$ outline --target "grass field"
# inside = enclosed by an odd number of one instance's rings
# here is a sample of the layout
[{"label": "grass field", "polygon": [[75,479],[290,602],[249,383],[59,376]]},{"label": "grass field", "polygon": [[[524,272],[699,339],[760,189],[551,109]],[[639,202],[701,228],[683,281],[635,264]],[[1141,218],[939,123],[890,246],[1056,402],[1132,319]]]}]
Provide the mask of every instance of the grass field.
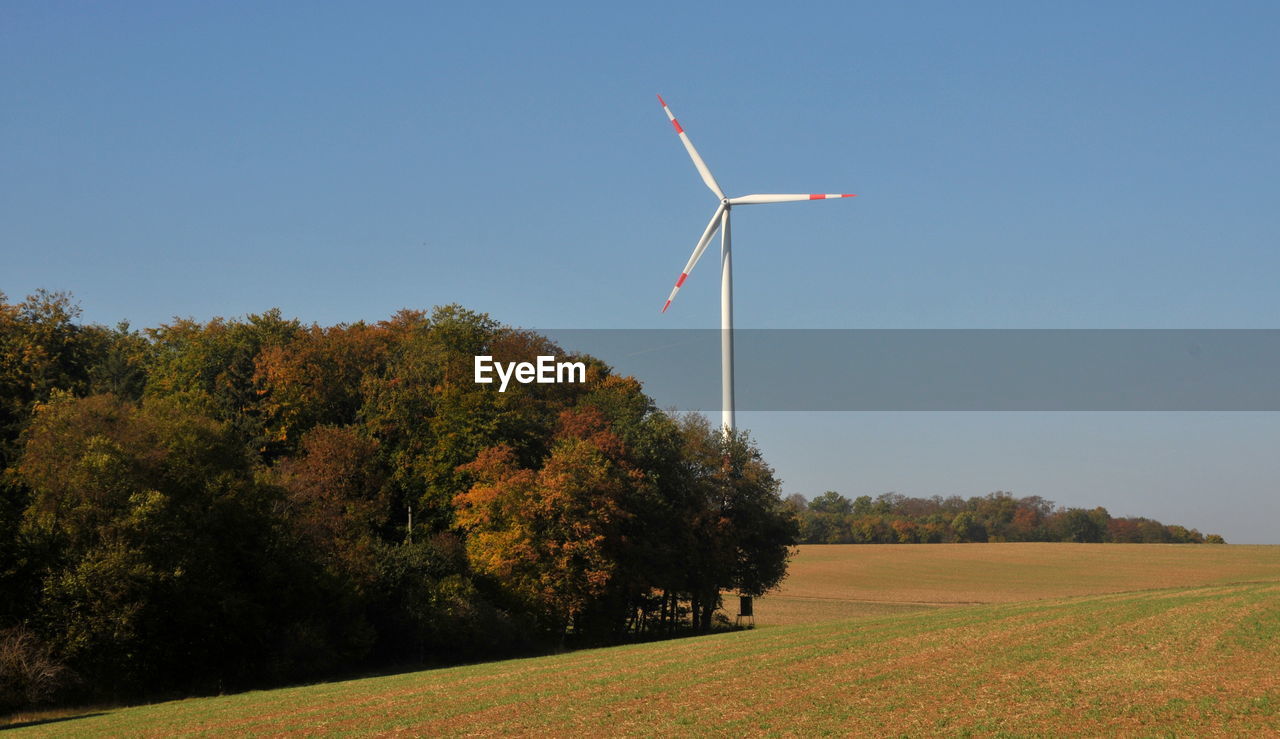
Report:
[{"label": "grass field", "polygon": [[[1248,735],[1280,732],[1280,547],[1024,545],[905,546],[901,547],[805,547],[783,592],[761,600],[756,630],[335,683],[110,710],[17,729],[39,735],[340,732],[407,734],[737,734],[900,733],[1116,734],[1213,733]],[[767,625],[774,616],[788,625]]]}]

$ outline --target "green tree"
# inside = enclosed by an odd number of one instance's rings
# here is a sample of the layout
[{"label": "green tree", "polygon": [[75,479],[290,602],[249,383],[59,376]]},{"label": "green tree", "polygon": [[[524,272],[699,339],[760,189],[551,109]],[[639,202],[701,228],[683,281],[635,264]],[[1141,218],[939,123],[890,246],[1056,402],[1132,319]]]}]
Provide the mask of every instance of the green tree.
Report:
[{"label": "green tree", "polygon": [[128,322],[121,321],[113,330],[100,330],[102,347],[95,362],[89,369],[89,392],[93,394],[110,394],[122,399],[137,401],[141,399],[146,383],[146,370],[150,360],[152,348],[150,343],[141,332],[131,329]]},{"label": "green tree", "polygon": [[694,549],[690,557],[688,588],[695,627],[705,631],[711,627],[713,612],[719,607],[721,590],[734,590],[744,595],[758,596],[778,586],[785,576],[787,564],[798,533],[798,524],[781,500],[780,485],[745,431],[730,435],[710,425],[702,415],[688,414],[682,421],[686,463],[691,466],[690,480],[698,502],[693,521]]},{"label": "green tree", "polygon": [[853,505],[851,501],[835,491],[827,491],[821,495],[814,498],[809,505],[809,510],[819,513],[837,514],[841,516],[851,514],[853,510]]},{"label": "green tree", "polygon": [[82,327],[77,322],[81,311],[68,294],[41,290],[17,304],[8,304],[4,294],[0,292],[0,456],[0,460],[11,462],[16,451],[14,445],[19,433],[28,420],[35,404],[47,400],[57,389],[81,395],[89,390],[91,368],[99,359],[103,345],[103,331],[97,327]]},{"label": "green tree", "polygon": [[15,474],[33,493],[23,518],[24,533],[50,554],[42,562],[40,603],[33,624],[75,670],[115,698],[162,686],[190,690],[292,676],[346,657],[361,648],[324,635],[331,618],[320,606],[331,602],[318,589],[319,577],[276,537],[271,513],[277,501],[269,488],[258,485],[240,439],[227,426],[171,401],[154,398],[140,407],[109,396],[74,397],[57,393],[36,410]]},{"label": "green tree", "polygon": [[987,531],[974,512],[966,510],[957,514],[951,523],[951,527],[959,541],[966,542],[987,542]]},{"label": "green tree", "polygon": [[548,452],[558,415],[584,389],[565,385],[514,385],[503,393],[474,382],[474,356],[487,354],[502,362],[535,360],[538,354],[564,356],[562,351],[543,337],[504,329],[486,315],[469,311],[455,305],[436,309],[429,318],[415,317],[403,328],[382,376],[368,378],[363,385],[364,401],[359,418],[369,434],[378,440],[400,503],[413,506],[433,530],[448,530],[453,524],[453,496],[469,487],[466,473],[459,469],[477,458],[481,450],[506,443],[520,465],[535,466]]},{"label": "green tree", "polygon": [[1105,529],[1099,522],[1099,517],[1092,511],[1076,508],[1070,508],[1057,516],[1056,528],[1060,540],[1082,543],[1091,542],[1102,542]]},{"label": "green tree", "polygon": [[232,432],[244,439],[250,450],[268,460],[276,458],[286,451],[268,431],[262,391],[256,371],[259,355],[270,348],[288,345],[304,330],[296,319],[285,319],[277,308],[260,314],[252,314],[241,320],[214,319],[203,324],[190,319],[179,319],[146,332],[152,344],[145,394],[150,397],[177,398],[197,411],[229,425]]}]

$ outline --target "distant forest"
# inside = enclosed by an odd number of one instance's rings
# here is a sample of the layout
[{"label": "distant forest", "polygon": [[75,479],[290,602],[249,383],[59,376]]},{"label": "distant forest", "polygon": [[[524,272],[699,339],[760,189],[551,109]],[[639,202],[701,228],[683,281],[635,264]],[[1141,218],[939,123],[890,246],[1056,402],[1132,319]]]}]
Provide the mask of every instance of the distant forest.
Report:
[{"label": "distant forest", "polygon": [[744,434],[728,438],[699,415],[661,413],[635,381],[586,356],[586,383],[512,385],[504,394],[472,381],[475,354],[510,363],[566,353],[539,335],[509,328],[459,306],[400,312],[384,321],[321,327],[268,312],[235,320],[182,320],[143,330],[83,324],[69,295],[41,292],[15,303],[0,300],[0,711],[52,700],[118,700],[228,691],[372,670],[454,662],[712,629],[722,591],[759,595],[781,582],[798,528],[772,471]]},{"label": "distant forest", "polygon": [[829,491],[809,501],[797,494],[786,499],[801,521],[800,542],[808,544],[994,542],[1223,543],[1223,537],[1140,517],[1112,517],[1105,508],[1062,508],[1038,496],[1016,497],[1000,490],[983,497],[916,498],[889,493],[874,497],[863,495],[852,500],[834,491]]}]

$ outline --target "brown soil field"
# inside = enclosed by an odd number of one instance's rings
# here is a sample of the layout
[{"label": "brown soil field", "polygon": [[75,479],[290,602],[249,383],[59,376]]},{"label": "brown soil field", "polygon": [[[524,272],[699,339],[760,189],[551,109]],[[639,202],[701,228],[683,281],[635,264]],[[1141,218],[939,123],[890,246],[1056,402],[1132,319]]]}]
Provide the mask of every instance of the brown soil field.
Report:
[{"label": "brown soil field", "polygon": [[[798,547],[781,589],[756,601],[756,625],[778,625],[903,612],[933,607],[1022,601],[1194,585],[1280,580],[1280,547],[1259,546],[1116,544],[1001,543],[997,544],[809,545]],[[726,611],[736,615],[736,598],[725,597]]]}]

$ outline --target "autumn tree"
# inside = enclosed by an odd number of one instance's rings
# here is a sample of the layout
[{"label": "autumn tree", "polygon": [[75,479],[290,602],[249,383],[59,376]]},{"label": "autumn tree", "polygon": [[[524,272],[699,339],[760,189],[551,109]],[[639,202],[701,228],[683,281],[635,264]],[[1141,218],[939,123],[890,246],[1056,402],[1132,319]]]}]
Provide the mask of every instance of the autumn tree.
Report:
[{"label": "autumn tree", "polygon": [[253,386],[260,397],[259,405],[266,438],[286,452],[292,452],[303,435],[318,425],[346,426],[357,423],[363,400],[363,386],[366,381],[382,375],[397,336],[390,324],[373,325],[357,324],[328,327],[313,326],[299,331],[288,342],[265,345],[254,358]]},{"label": "autumn tree", "polygon": [[625,503],[631,488],[640,482],[643,474],[629,465],[621,439],[611,431],[597,408],[563,411],[553,449],[539,469],[519,468],[511,449],[503,444],[483,451],[476,460],[461,469],[475,478],[477,483],[456,498],[458,524],[467,534],[467,548],[473,566],[481,573],[498,579],[539,615],[549,632],[561,634],[607,589],[618,565],[619,527],[626,516]]},{"label": "autumn tree", "polygon": [[378,543],[392,522],[386,476],[377,462],[377,444],[351,427],[318,426],[303,434],[298,455],[281,460],[273,469],[270,479],[283,489],[284,495],[279,504],[279,513],[289,531],[336,576],[357,592],[369,586],[375,578]]}]

